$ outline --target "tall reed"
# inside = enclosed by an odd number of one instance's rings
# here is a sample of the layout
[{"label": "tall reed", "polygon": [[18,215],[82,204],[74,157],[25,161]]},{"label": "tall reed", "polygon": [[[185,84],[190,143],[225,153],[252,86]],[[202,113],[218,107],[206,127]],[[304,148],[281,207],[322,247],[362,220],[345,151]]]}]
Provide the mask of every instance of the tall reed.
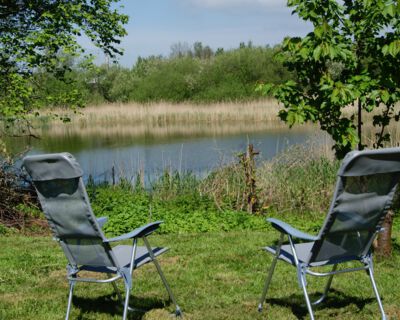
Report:
[{"label": "tall reed", "polygon": [[[323,212],[328,209],[333,190],[339,163],[325,147],[311,141],[304,145],[294,145],[271,160],[263,161],[256,170],[256,179],[257,197],[260,203],[260,213],[275,212],[281,213],[288,212],[298,213],[313,212]],[[237,210],[242,210],[247,206],[244,168],[239,163],[234,163],[227,167],[223,167],[211,173],[200,185],[200,192],[213,198],[218,208],[233,208]]]}]

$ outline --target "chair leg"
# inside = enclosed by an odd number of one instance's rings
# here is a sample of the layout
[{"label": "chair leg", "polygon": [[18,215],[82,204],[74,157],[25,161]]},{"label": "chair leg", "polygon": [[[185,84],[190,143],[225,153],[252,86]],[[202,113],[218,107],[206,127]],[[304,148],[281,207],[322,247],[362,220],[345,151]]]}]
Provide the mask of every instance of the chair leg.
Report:
[{"label": "chair leg", "polygon": [[143,237],[143,240],[151,258],[154,264],[167,291],[171,300],[175,306],[175,315],[177,316],[181,316],[182,312],[178,304],[177,303],[175,298],[172,292],[159,264],[154,255],[151,247],[146,237]]},{"label": "chair leg", "polygon": [[[302,288],[303,292],[305,298],[308,311],[309,311],[310,317],[311,320],[314,320],[314,317],[311,303],[307,292],[306,285],[306,278],[305,280],[306,275],[302,273],[298,275],[300,280],[300,284]],[[299,270],[298,272],[300,272]]]},{"label": "chair leg", "polygon": [[258,311],[262,313],[263,306],[266,296],[272,277],[278,258],[280,254],[282,243],[283,243],[284,235],[282,232],[280,238],[276,251],[275,256],[273,260],[267,277],[265,283],[262,295],[261,296],[258,307]]},{"label": "chair leg", "polygon": [[129,306],[130,289],[128,285],[126,283],[125,285],[126,288],[125,293],[124,309],[123,312],[123,320],[126,320],[128,312]]},{"label": "chair leg", "polygon": [[[320,303],[327,297],[329,289],[330,289],[334,274],[331,274],[329,277],[327,282],[323,293],[321,297],[317,300],[312,303],[312,305],[318,305]],[[337,264],[336,263],[333,267],[331,272],[335,272],[337,268]]]},{"label": "chair leg", "polygon": [[65,320],[68,320],[69,318],[70,313],[71,309],[72,302],[73,290],[75,285],[75,281],[71,281],[70,279],[70,285],[68,301],[67,310]]},{"label": "chair leg", "polygon": [[272,278],[278,258],[279,255],[275,255],[275,256],[269,269],[269,272],[267,277],[265,283],[261,297],[259,303],[258,308],[258,312],[262,312],[263,306],[270,283]]},{"label": "chair leg", "polygon": [[370,278],[374,293],[376,297],[381,314],[382,318],[382,320],[386,320],[386,317],[381,300],[376,284],[374,277],[372,258],[372,257],[368,259],[369,261],[367,262],[368,266],[367,272]]}]

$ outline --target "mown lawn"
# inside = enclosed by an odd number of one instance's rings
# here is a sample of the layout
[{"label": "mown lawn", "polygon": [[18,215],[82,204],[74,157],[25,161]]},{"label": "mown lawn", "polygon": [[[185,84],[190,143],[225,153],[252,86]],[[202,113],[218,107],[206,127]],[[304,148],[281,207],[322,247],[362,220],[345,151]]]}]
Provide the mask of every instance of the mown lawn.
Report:
[{"label": "mown lawn", "polygon": [[[264,232],[236,232],[222,233],[176,234],[151,237],[152,245],[170,246],[171,250],[160,258],[161,265],[183,311],[186,319],[307,319],[308,316],[301,291],[298,287],[294,268],[287,265],[282,262],[278,263],[263,313],[259,314],[256,307],[260,296],[267,268],[273,257],[258,249],[277,240],[278,234],[272,230]],[[65,278],[65,259],[57,244],[48,237],[0,236],[0,320],[11,319],[63,319],[67,302],[68,284]],[[363,272],[358,272],[334,277],[332,294],[323,306],[315,309],[316,319],[379,319],[379,311],[367,275]],[[130,313],[130,319],[170,319],[174,309],[167,299],[167,294],[159,278],[153,265],[147,265],[136,271],[134,281],[134,290],[131,297],[132,304],[146,312]],[[111,285],[103,284],[80,284],[76,288],[71,319],[120,319],[122,315],[122,307],[117,304]],[[395,242],[395,251],[392,259],[375,263],[376,278],[383,300],[384,307],[390,319],[400,319],[400,290],[398,285],[400,277],[400,228],[396,227],[394,232]],[[314,293],[323,289],[322,280],[312,278],[309,282],[309,292]]]}]

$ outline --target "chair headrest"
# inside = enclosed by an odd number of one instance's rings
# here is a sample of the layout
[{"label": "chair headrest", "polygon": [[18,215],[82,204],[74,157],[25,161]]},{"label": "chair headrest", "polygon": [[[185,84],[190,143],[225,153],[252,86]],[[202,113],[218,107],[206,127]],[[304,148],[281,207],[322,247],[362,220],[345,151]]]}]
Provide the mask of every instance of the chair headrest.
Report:
[{"label": "chair headrest", "polygon": [[67,153],[56,153],[52,154],[35,155],[28,156],[23,159],[23,165],[27,171],[34,181],[42,181],[58,179],[68,179],[80,177],[83,175],[83,171],[80,166],[76,160],[71,154]]},{"label": "chair headrest", "polygon": [[353,151],[348,153],[344,159],[338,173],[339,176],[362,176],[383,173],[400,172],[400,148],[387,148],[383,149],[370,150],[358,151]]}]

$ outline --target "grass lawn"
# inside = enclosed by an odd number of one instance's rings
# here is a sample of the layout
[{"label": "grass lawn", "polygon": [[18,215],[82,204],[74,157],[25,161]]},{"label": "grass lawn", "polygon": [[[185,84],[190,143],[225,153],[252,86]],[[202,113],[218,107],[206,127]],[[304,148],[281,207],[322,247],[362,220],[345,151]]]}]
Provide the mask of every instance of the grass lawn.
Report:
[{"label": "grass lawn", "polygon": [[[266,232],[236,232],[222,233],[176,234],[150,237],[152,245],[164,245],[172,248],[168,253],[160,257],[159,261],[183,311],[185,319],[300,319],[308,317],[302,293],[297,284],[295,269],[282,262],[278,263],[263,312],[260,315],[257,311],[258,300],[261,293],[267,268],[272,260],[272,255],[262,252],[259,248],[278,240],[278,233],[271,230]],[[11,319],[63,319],[67,305],[68,284],[65,278],[65,269],[66,259],[57,244],[48,236],[33,237],[12,235],[0,237],[0,320]],[[378,319],[380,315],[368,277],[364,272],[357,272],[334,277],[332,294],[322,306],[315,309],[316,319]],[[147,311],[140,313],[130,313],[130,319],[170,319],[174,308],[168,301],[166,292],[153,265],[149,264],[134,272],[134,288],[131,298],[132,305]],[[76,287],[71,319],[120,319],[122,315],[122,306],[118,305],[111,284],[88,284],[78,283]],[[394,230],[395,244],[395,251],[392,259],[375,263],[376,279],[382,297],[385,310],[390,319],[400,319],[400,292],[398,284],[400,277],[400,229],[397,225]],[[309,278],[309,293],[321,292],[324,284],[323,279]]]}]

